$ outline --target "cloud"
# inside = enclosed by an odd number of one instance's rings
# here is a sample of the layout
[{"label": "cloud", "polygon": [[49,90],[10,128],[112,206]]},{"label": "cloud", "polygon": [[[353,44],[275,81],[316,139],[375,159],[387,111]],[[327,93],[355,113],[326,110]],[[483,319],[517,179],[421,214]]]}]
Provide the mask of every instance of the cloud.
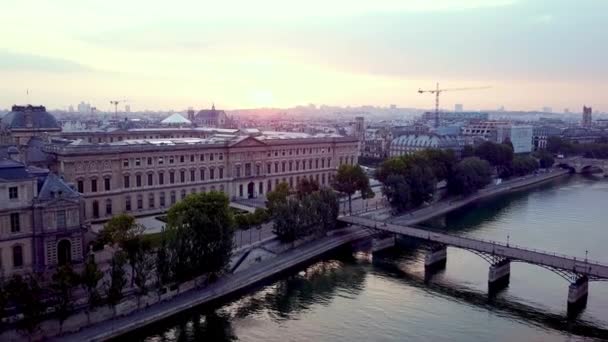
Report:
[{"label": "cloud", "polygon": [[66,59],[30,54],[12,52],[7,50],[0,49],[0,70],[19,71],[35,71],[40,72],[63,73],[87,72],[95,70],[94,69],[79,63]]}]

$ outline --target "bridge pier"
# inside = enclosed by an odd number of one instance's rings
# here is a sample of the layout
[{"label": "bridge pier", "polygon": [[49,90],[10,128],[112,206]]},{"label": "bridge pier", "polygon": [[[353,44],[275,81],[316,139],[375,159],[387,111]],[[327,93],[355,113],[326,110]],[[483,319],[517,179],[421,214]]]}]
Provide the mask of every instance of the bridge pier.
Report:
[{"label": "bridge pier", "polygon": [[494,293],[499,291],[503,289],[509,285],[510,277],[510,259],[502,259],[489,267],[488,280],[488,288],[490,293]]},{"label": "bridge pier", "polygon": [[567,310],[569,316],[577,315],[581,311],[586,307],[588,296],[588,276],[581,276],[573,283],[569,285],[568,300]]},{"label": "bridge pier", "polygon": [[428,251],[425,257],[425,270],[432,271],[443,269],[445,268],[447,260],[447,245],[436,244],[438,245],[432,245]]},{"label": "bridge pier", "polygon": [[378,252],[385,249],[390,248],[395,246],[396,238],[394,234],[390,234],[389,236],[375,237],[372,240],[372,253]]}]

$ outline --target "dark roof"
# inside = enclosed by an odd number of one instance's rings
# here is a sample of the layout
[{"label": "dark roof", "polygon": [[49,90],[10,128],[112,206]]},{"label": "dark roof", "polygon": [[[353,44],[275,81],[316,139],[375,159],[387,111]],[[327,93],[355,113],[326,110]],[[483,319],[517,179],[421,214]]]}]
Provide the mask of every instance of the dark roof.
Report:
[{"label": "dark roof", "polygon": [[214,105],[211,109],[205,109],[198,111],[196,115],[195,114],[195,118],[202,119],[217,119],[220,114],[224,114],[225,116],[225,111],[223,110],[216,110]]},{"label": "dark roof", "polygon": [[24,164],[10,159],[4,159],[0,161],[0,180],[15,180],[33,178],[33,176],[29,173]]},{"label": "dark roof", "polygon": [[0,124],[1,128],[16,129],[27,129],[56,130],[61,128],[54,116],[46,111],[45,106],[34,106],[30,105],[24,106],[18,106],[16,105],[12,107],[12,111],[8,113],[1,119]]},{"label": "dark roof", "polygon": [[56,198],[78,198],[80,195],[59,177],[53,173],[49,173],[46,178],[39,192],[38,197],[39,200],[48,200]]}]

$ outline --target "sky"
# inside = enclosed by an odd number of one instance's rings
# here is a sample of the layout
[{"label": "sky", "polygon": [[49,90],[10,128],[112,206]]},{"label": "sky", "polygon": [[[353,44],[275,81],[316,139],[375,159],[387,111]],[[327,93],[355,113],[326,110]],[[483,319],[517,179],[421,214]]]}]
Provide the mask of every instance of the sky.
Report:
[{"label": "sky", "polygon": [[7,108],[16,103],[43,104],[50,108],[64,108],[85,101],[103,110],[111,110],[110,100],[126,99],[133,110],[203,108],[215,103],[217,108],[285,107],[309,103],[348,106],[368,105],[433,108],[435,98],[430,94],[418,94],[418,88],[433,89],[438,81],[441,88],[492,87],[484,89],[443,92],[440,106],[448,109],[461,102],[466,109],[536,110],[548,106],[559,112],[566,108],[579,113],[584,105],[593,106],[595,111],[608,111],[608,30],[605,26],[608,15],[608,0],[407,0],[182,0],[162,1],[140,0],[3,0],[0,13],[0,108]]}]

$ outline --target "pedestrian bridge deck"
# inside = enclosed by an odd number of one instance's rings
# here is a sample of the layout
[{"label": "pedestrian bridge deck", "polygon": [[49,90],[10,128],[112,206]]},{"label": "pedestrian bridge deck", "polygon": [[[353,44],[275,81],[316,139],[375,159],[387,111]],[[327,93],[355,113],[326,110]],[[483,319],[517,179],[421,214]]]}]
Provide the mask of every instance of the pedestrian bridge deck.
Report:
[{"label": "pedestrian bridge deck", "polygon": [[538,265],[552,269],[561,270],[581,276],[586,276],[591,280],[608,280],[608,264],[590,260],[527,248],[506,243],[464,237],[383,222],[356,216],[340,216],[340,221],[373,229],[417,238],[445,245],[464,249],[508,259]]}]

